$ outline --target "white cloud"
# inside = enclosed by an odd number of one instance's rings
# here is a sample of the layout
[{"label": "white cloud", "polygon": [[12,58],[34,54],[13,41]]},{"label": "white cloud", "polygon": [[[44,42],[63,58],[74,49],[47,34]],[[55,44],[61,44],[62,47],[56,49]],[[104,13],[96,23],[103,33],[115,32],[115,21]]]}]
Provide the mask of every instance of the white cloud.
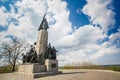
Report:
[{"label": "white cloud", "polygon": [[88,44],[92,44],[97,43],[95,42],[99,39],[103,39],[107,36],[102,34],[102,30],[101,29],[97,27],[93,27],[92,25],[86,25],[82,27],[81,27],[71,34],[70,34],[66,36],[64,36],[61,38],[60,39],[58,43],[59,46],[64,47],[74,46],[78,45],[82,48],[83,46],[83,48],[87,46]]},{"label": "white cloud", "polygon": [[0,10],[0,14],[1,18],[0,21],[0,25],[3,25],[4,26],[8,24],[7,22],[8,14],[4,13],[5,9],[5,7],[1,7]]},{"label": "white cloud", "polygon": [[84,13],[90,17],[90,22],[91,20],[92,24],[99,24],[102,28],[105,33],[107,33],[108,30],[114,26],[115,21],[114,16],[115,14],[110,7],[110,9],[108,9],[108,6],[110,6],[110,3],[113,1],[109,0],[87,0],[87,3],[82,10],[83,12]]},{"label": "white cloud", "polygon": [[[120,40],[118,40],[120,37],[117,35],[120,35],[120,33],[118,32],[110,36],[110,37],[106,34],[110,28],[114,27],[114,23],[115,23],[114,17],[115,13],[110,9],[108,9],[108,5],[110,5],[111,1],[111,0],[104,1],[98,0],[87,0],[87,3],[82,10],[82,11],[90,17],[90,22],[91,20],[92,24],[99,24],[102,28],[102,29],[94,27],[90,25],[86,25],[82,27],[81,27],[71,34],[64,36],[58,41],[58,46],[61,47],[61,51],[66,54],[62,54],[59,56],[57,57],[64,63],[68,63],[80,61],[91,60],[94,62],[94,60],[98,59],[103,56],[108,55],[120,53],[120,52],[119,48],[116,47],[116,43],[118,47],[119,46]],[[105,41],[105,42],[101,44],[96,44],[97,40],[103,39],[105,38],[109,38],[109,41]],[[116,40],[117,37],[117,43],[113,42]],[[84,53],[84,58],[83,56]]]},{"label": "white cloud", "polygon": [[[69,19],[69,11],[67,9],[67,4],[66,3],[61,1],[62,0],[56,0],[58,1],[55,0],[51,0],[53,1],[48,1],[48,13],[52,13],[53,16],[51,16],[55,21],[56,23],[50,27],[49,31],[49,35],[50,39],[49,37],[49,42],[53,43],[55,45],[60,38],[72,32],[71,22],[70,24],[68,17]],[[48,20],[49,22],[49,19]]]},{"label": "white cloud", "polygon": [[[28,43],[34,43],[35,40],[36,42],[37,30],[38,26],[39,28],[40,22],[43,19],[41,18],[47,9],[46,1],[45,0],[41,1],[37,1],[33,0],[30,1],[26,0],[21,1],[23,2],[18,2],[13,5],[10,5],[11,10],[10,14],[8,11],[8,13],[4,13],[3,11],[4,7],[0,8],[0,12],[3,14],[0,14],[2,16],[0,20],[2,20],[1,23],[2,26],[7,25],[8,27],[7,31],[3,32],[5,33],[4,36],[9,35],[13,35],[19,37],[19,38],[27,40]],[[17,26],[12,23],[9,24],[8,26],[8,24],[7,18],[8,20],[9,18],[13,18],[17,20],[18,20],[19,25]],[[18,8],[18,12],[16,15],[15,11],[14,6],[17,6]],[[3,39],[4,39],[4,37],[0,38]],[[7,39],[6,37],[5,39]]]},{"label": "white cloud", "polygon": [[102,34],[102,30],[101,29],[97,27],[93,27],[92,25],[86,25],[82,27],[81,27],[71,34],[68,35],[63,37],[59,40],[57,45],[60,47],[61,51],[60,53],[62,54],[59,56],[58,55],[58,60],[59,58],[62,62],[63,60],[63,63],[80,62],[88,60],[92,60],[90,57],[89,59],[89,55],[91,55],[95,53],[101,49],[100,45],[97,44],[97,40],[102,39],[103,39],[107,36],[104,34]]},{"label": "white cloud", "polygon": [[114,33],[110,36],[109,37],[109,41],[105,42],[101,45],[101,47],[98,52],[90,56],[90,58],[94,60],[101,57],[105,55],[118,54],[120,53],[120,48],[119,50],[120,46],[120,32],[116,32],[118,33]]},{"label": "white cloud", "polygon": [[111,42],[113,43],[115,40],[120,39],[120,31],[116,32],[118,33],[114,33],[109,36]]}]

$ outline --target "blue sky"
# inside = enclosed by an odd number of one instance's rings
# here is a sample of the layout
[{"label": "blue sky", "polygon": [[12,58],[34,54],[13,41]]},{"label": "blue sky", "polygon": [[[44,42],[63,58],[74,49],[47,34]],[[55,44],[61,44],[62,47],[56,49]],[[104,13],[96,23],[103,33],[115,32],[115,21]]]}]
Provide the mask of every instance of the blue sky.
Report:
[{"label": "blue sky", "polygon": [[81,12],[81,10],[86,3],[86,1],[84,0],[75,0],[77,1],[71,0],[66,0],[67,4],[67,8],[70,10],[69,19],[72,24],[72,26],[76,26],[77,27],[82,26],[90,23],[89,22],[89,21],[87,16]]},{"label": "blue sky", "polygon": [[70,63],[81,63],[87,61],[94,62],[92,63],[99,64],[120,64],[120,12],[120,5],[119,7],[120,1],[118,0],[29,0],[0,0],[0,37],[1,43],[5,42],[8,43],[10,39],[8,39],[12,36],[16,36],[20,38],[25,40],[27,44],[28,43],[31,44],[35,42],[37,38],[37,30],[44,14],[47,13],[46,17],[50,28],[48,29],[49,35],[49,42],[51,43],[59,50],[58,55],[59,65],[64,65]]}]

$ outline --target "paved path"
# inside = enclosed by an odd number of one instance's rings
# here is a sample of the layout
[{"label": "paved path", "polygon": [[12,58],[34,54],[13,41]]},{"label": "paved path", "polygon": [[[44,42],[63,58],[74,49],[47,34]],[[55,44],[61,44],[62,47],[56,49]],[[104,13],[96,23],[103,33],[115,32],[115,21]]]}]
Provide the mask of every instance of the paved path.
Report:
[{"label": "paved path", "polygon": [[[105,70],[82,70],[84,69],[80,70],[81,69],[77,70],[62,70],[63,72],[63,74],[56,75],[52,76],[49,76],[40,78],[36,78],[33,80],[120,80],[120,72],[109,71]],[[27,80],[21,77],[19,77],[14,73],[7,73],[5,74],[0,74],[0,80]]]}]

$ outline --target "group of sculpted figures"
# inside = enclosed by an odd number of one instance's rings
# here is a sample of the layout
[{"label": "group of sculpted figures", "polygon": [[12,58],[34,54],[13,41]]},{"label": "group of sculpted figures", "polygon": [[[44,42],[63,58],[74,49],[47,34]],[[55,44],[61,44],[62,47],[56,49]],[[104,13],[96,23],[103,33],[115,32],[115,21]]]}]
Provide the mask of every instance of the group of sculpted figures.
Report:
[{"label": "group of sculpted figures", "polygon": [[42,53],[39,55],[38,56],[35,50],[35,46],[31,45],[30,48],[30,50],[25,54],[27,55],[22,54],[23,58],[22,60],[24,65],[24,63],[35,63],[44,64],[45,59],[56,59],[56,54],[57,50],[53,47],[52,48],[50,42],[49,45],[48,44],[47,49],[45,53]]}]

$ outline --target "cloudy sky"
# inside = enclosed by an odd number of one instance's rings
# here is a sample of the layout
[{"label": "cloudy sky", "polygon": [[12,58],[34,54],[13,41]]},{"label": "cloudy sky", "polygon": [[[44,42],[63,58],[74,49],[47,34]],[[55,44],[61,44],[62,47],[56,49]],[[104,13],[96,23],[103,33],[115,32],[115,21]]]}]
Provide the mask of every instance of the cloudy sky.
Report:
[{"label": "cloudy sky", "polygon": [[12,36],[16,36],[22,39],[26,40],[26,42],[31,44],[35,42],[37,38],[37,30],[42,20],[43,14],[47,13],[46,17],[49,24],[49,30],[48,28],[49,36],[49,42],[56,47],[56,48],[59,52],[57,53],[59,62],[59,65],[64,65],[70,63],[81,63],[85,61],[89,61],[96,64],[120,64],[120,12],[120,5],[119,7],[120,1],[118,0],[0,0],[0,41],[1,43],[6,42],[10,41],[9,40]]}]

